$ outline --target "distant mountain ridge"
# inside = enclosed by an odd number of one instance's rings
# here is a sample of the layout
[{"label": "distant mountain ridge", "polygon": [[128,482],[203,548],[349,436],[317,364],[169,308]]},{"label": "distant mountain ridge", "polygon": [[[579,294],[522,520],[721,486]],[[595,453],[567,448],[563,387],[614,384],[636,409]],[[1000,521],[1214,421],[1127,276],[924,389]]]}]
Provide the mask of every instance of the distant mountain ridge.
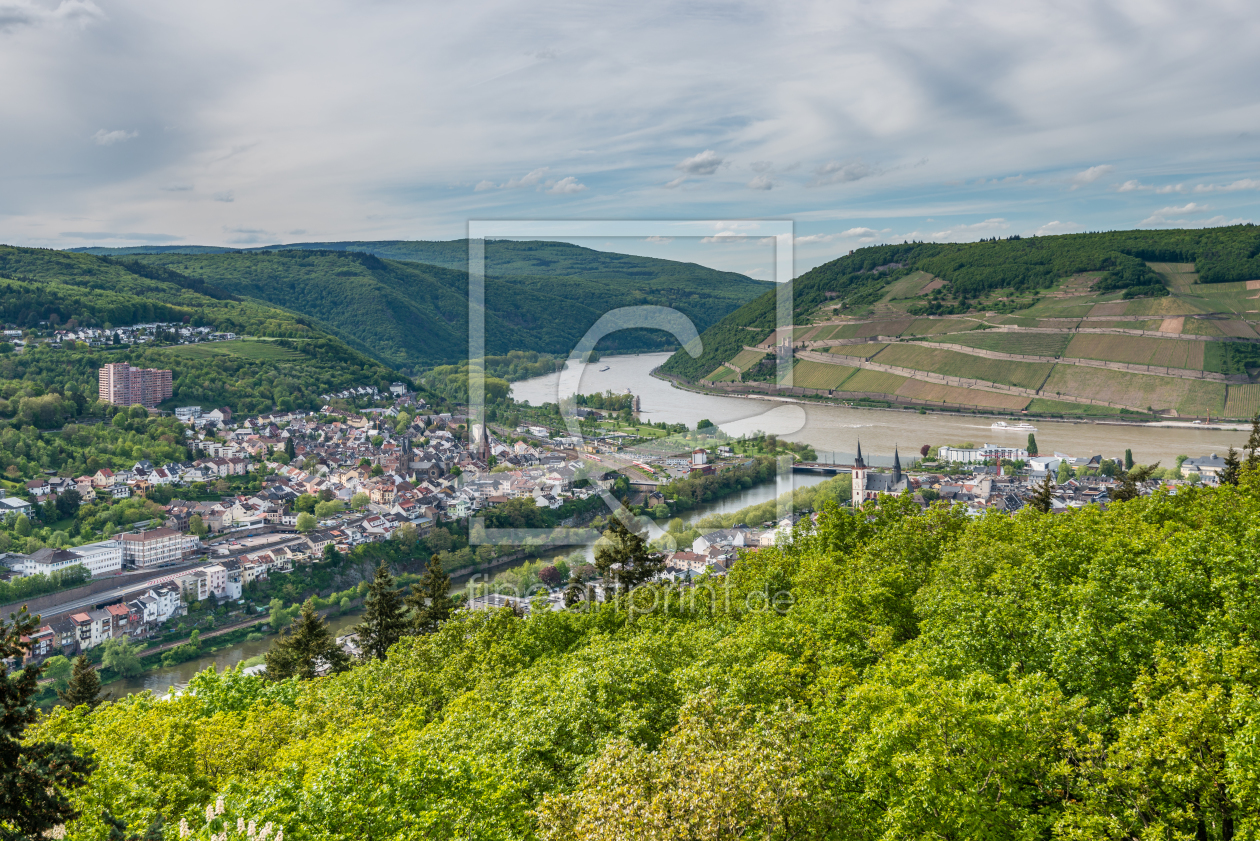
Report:
[{"label": "distant mountain ridge", "polygon": [[[75,250],[201,282],[206,289],[282,308],[313,319],[353,347],[401,370],[415,371],[430,365],[455,362],[467,356],[467,240],[438,242],[400,241],[374,242],[303,243],[238,250],[196,246],[165,246]],[[770,283],[689,263],[600,251],[566,243],[491,241],[486,245],[486,351],[494,355],[525,349],[554,354],[567,354],[591,325],[610,309],[639,305],[674,307],[690,317],[700,332],[771,287]],[[662,332],[638,330],[616,333],[600,345],[600,350],[623,352],[673,349],[677,342]]]}]

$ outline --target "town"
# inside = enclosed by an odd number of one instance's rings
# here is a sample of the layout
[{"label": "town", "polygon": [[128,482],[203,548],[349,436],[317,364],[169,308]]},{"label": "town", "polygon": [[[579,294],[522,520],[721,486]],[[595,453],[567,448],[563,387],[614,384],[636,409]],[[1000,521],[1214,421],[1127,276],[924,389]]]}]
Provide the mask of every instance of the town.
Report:
[{"label": "town", "polygon": [[[327,398],[363,397],[383,404],[356,414],[293,411],[235,419],[228,408],[177,407],[173,414],[183,425],[191,461],[157,465],[141,460],[128,469],[27,481],[22,494],[0,497],[3,524],[19,542],[33,520],[71,499],[74,505],[115,504],[129,499],[160,500],[159,515],[119,531],[33,548],[5,540],[10,550],[0,556],[9,580],[42,575],[48,581],[75,569],[80,581],[118,580],[118,586],[67,602],[54,595],[43,596],[45,623],[31,639],[30,659],[79,654],[114,638],[147,639],[198,603],[237,604],[250,584],[346,553],[367,542],[428,539],[436,529],[466,530],[470,520],[513,504],[554,514],[546,524],[581,525],[608,513],[598,493],[616,487],[630,511],[664,520],[683,512],[672,483],[748,469],[754,460],[710,426],[707,445],[677,451],[678,440],[640,442],[630,433],[605,431],[587,440],[534,423],[501,430],[470,423],[467,416],[428,412],[425,400],[396,382],[387,393],[363,386]],[[890,468],[869,466],[858,440],[852,465],[796,460],[793,470],[849,474],[849,506],[877,505],[883,494],[907,495],[924,508],[937,504],[960,505],[976,517],[988,510],[1015,512],[1032,503],[1049,476],[1052,488],[1046,507],[1053,512],[1107,503],[1136,468],[1131,457],[1039,455],[1032,435],[1027,448],[973,444],[927,446],[906,461],[894,450]],[[652,546],[663,554],[662,577],[672,580],[723,574],[740,553],[774,545],[812,522],[809,511],[751,524],[673,529]],[[1231,465],[1216,453],[1139,475],[1134,492],[1146,496],[1161,487],[1218,483]],[[149,383],[169,384],[169,373],[112,364],[100,370],[101,395],[124,406],[153,404]],[[486,593],[470,606],[530,605],[529,596]],[[558,586],[552,588],[552,607],[563,608]],[[479,560],[488,561],[501,551],[487,546]],[[602,599],[604,583],[595,579],[589,586]],[[583,418],[597,421],[602,413],[583,408]]]}]

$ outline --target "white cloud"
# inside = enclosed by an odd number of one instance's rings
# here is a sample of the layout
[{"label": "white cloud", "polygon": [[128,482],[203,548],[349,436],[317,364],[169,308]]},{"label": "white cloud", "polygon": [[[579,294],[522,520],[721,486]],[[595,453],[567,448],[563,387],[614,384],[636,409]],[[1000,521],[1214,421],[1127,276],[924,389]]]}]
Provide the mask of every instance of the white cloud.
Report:
[{"label": "white cloud", "polygon": [[1180,184],[1168,185],[1160,187],[1155,190],[1155,194],[1161,194],[1184,193],[1185,191],[1184,185]]},{"label": "white cloud", "polygon": [[764,174],[755,177],[748,182],[746,186],[750,189],[766,191],[770,190],[776,185],[771,176]]},{"label": "white cloud", "polygon": [[[1138,225],[1149,226],[1157,226],[1162,225],[1185,228],[1198,227],[1211,227],[1251,223],[1251,219],[1241,218],[1227,219],[1224,215],[1219,215],[1206,219],[1169,218],[1161,213],[1157,213],[1141,221]],[[1166,208],[1165,210],[1177,210],[1177,208]]]},{"label": "white cloud", "polygon": [[586,185],[579,183],[576,178],[572,176],[568,176],[557,181],[548,189],[548,193],[559,194],[571,194],[580,192],[587,189]]},{"label": "white cloud", "polygon": [[520,178],[513,178],[498,186],[502,189],[510,189],[528,186],[533,186],[539,184],[545,177],[550,168],[548,167],[542,167],[533,170]]},{"label": "white cloud", "polygon": [[105,16],[101,9],[89,0],[64,0],[54,8],[48,8],[46,4],[33,3],[26,0],[0,0],[0,32],[9,32],[25,27],[36,27],[46,24],[76,24],[83,26],[95,21],[104,20]]},{"label": "white cloud", "polygon": [[878,230],[867,227],[854,227],[839,233],[829,234],[815,234],[795,238],[796,244],[810,244],[827,243],[840,240],[856,240],[863,244],[875,241],[880,238],[882,234],[888,233],[891,229]]},{"label": "white cloud", "polygon": [[1194,189],[1195,193],[1214,192],[1230,192],[1242,190],[1253,190],[1260,189],[1260,180],[1248,179],[1241,179],[1225,185],[1202,184],[1196,185]]},{"label": "white cloud", "polygon": [[674,238],[672,237],[654,236],[646,237],[644,241],[650,243],[665,244],[673,242]]},{"label": "white cloud", "polygon": [[687,158],[675,165],[674,169],[693,175],[713,175],[719,167],[723,165],[724,159],[712,150],[706,150],[696,155]]},{"label": "white cloud", "polygon": [[1115,170],[1113,165],[1096,165],[1076,174],[1070,179],[1073,185],[1072,189],[1076,189],[1081,186],[1093,183],[1103,176]]},{"label": "white cloud", "polygon": [[[722,230],[712,236],[701,238],[700,243],[747,244],[757,243],[762,244],[772,244],[776,242],[775,237],[762,237],[749,233],[742,233],[736,230]],[[741,224],[733,223],[736,227],[751,227],[748,223]],[[755,223],[751,223],[752,228],[760,227]]]},{"label": "white cloud", "polygon": [[478,192],[494,189],[496,185],[492,181],[486,180],[482,180],[475,185],[474,190]]},{"label": "white cloud", "polygon": [[99,129],[92,137],[93,142],[101,146],[107,146],[124,142],[139,136],[139,131],[116,130],[108,131],[104,129]]},{"label": "white cloud", "polygon": [[1119,192],[1126,192],[1150,190],[1154,188],[1150,185],[1145,185],[1136,180],[1130,180],[1118,185],[1114,188]]},{"label": "white cloud", "polygon": [[1182,206],[1171,206],[1155,211],[1154,216],[1165,216],[1177,214],[1194,213],[1199,213],[1211,210],[1210,206],[1190,202]]},{"label": "white cloud", "polygon": [[815,175],[812,185],[819,186],[856,181],[876,174],[876,170],[860,160],[843,164],[833,161],[822,165],[815,170]]},{"label": "white cloud", "polygon": [[768,161],[755,161],[750,164],[750,169],[758,173],[763,173],[771,171],[773,167],[772,162]]},{"label": "white cloud", "polygon": [[680,176],[672,180],[663,185],[661,185],[667,189],[673,189],[683,184],[686,180],[686,176]]},{"label": "white cloud", "polygon": [[1080,230],[1080,226],[1073,222],[1062,222],[1057,220],[1045,224],[1027,234],[1034,236],[1050,236],[1075,232]]}]

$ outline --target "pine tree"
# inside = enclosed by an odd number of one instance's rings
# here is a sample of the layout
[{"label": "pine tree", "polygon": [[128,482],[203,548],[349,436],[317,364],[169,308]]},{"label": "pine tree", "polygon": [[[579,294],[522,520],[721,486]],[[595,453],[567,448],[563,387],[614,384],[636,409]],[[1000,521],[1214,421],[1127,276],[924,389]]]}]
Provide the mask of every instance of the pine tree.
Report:
[{"label": "pine tree", "polygon": [[435,554],[431,558],[424,574],[419,582],[413,585],[411,593],[406,600],[407,605],[413,609],[412,625],[416,632],[424,634],[435,632],[441,624],[449,618],[455,607],[454,601],[450,597],[450,582],[449,575],[445,573],[440,557]]},{"label": "pine tree", "polygon": [[295,443],[291,435],[286,441],[285,446],[285,452],[291,462],[296,458]]},{"label": "pine tree", "polygon": [[574,571],[567,584],[564,594],[564,601],[566,608],[573,608],[582,601],[584,594],[584,589],[581,581]]},{"label": "pine tree", "polygon": [[1033,433],[1029,433],[1026,448],[1030,456],[1037,456],[1039,451],[1035,436]]},{"label": "pine tree", "polygon": [[662,569],[665,562],[662,555],[648,551],[645,537],[627,528],[618,517],[613,517],[608,528],[603,534],[604,540],[597,547],[595,554],[595,565],[603,578],[613,580],[617,594],[625,593],[637,586],[648,581]]},{"label": "pine tree", "polygon": [[1238,485],[1241,468],[1241,460],[1238,452],[1231,446],[1228,450],[1224,460],[1224,466],[1220,474],[1220,484]]},{"label": "pine tree", "polygon": [[1126,449],[1124,456],[1124,469],[1127,471],[1133,469],[1135,463],[1133,457],[1131,449]]},{"label": "pine tree", "polygon": [[267,676],[273,679],[282,679],[295,676],[304,679],[314,678],[320,665],[328,665],[333,672],[345,671],[350,665],[350,658],[336,640],[328,625],[315,611],[313,600],[309,599],[303,604],[299,618],[278,638],[266,655]]},{"label": "pine tree", "polygon": [[366,598],[363,620],[357,629],[364,658],[384,660],[388,649],[407,632],[407,622],[402,598],[394,588],[395,581],[383,560],[377,570]]},{"label": "pine tree", "polygon": [[60,700],[72,708],[85,704],[93,709],[109,696],[101,696],[101,684],[96,668],[83,654],[75,659],[71,676],[66,690],[58,693]]},{"label": "pine tree", "polygon": [[1053,498],[1054,484],[1048,469],[1043,480],[1038,486],[1029,502],[1030,506],[1042,513],[1048,513],[1052,510],[1053,504]]},{"label": "pine tree", "polygon": [[1137,498],[1139,494],[1138,484],[1147,481],[1158,467],[1159,463],[1146,466],[1136,466],[1131,470],[1126,471],[1119,477],[1121,481],[1119,486],[1109,493],[1111,500],[1116,501],[1127,501]]},{"label": "pine tree", "polygon": [[19,613],[11,614],[11,622],[0,621],[0,836],[7,838],[43,838],[43,832],[78,817],[63,791],[84,785],[96,764],[91,758],[75,754],[70,744],[59,742],[30,742],[23,739],[25,728],[37,720],[40,713],[34,702],[41,670],[39,666],[28,666],[15,678],[4,661],[24,656],[28,647],[21,638],[34,633],[39,628],[39,617],[30,615],[24,607]]}]

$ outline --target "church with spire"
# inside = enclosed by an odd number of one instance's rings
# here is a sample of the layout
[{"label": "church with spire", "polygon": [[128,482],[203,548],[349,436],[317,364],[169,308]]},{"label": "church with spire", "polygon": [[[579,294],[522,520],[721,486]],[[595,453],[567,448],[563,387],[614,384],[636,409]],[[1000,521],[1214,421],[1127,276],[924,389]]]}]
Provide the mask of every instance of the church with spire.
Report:
[{"label": "church with spire", "polygon": [[864,461],[859,440],[854,466],[851,474],[852,482],[852,504],[854,508],[861,507],[864,503],[875,500],[881,494],[898,494],[910,489],[909,479],[902,474],[898,448],[894,449],[894,461],[891,473],[871,472]]}]

